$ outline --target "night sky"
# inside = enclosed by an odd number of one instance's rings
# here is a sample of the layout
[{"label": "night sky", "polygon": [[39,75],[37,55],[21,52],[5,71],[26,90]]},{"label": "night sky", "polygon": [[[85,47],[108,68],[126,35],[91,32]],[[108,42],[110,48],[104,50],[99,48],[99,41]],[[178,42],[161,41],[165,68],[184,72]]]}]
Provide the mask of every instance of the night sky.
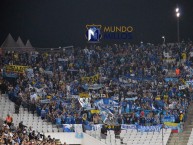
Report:
[{"label": "night sky", "polygon": [[[139,43],[140,41],[154,43],[162,43],[161,35],[165,35],[167,42],[177,42],[177,19],[175,13],[175,9],[178,3],[181,12],[180,23],[180,39],[187,41],[188,39],[193,40],[193,0],[121,0],[0,0],[0,46],[8,34],[10,32],[15,40],[19,35],[25,43],[29,38],[33,46],[38,47],[54,47],[74,45],[75,46],[83,46],[87,45],[87,41],[85,38],[86,24],[116,25],[130,25],[134,27],[133,38],[130,42],[135,43]],[[107,42],[102,42],[101,45],[105,45]],[[112,43],[116,42],[108,42]]]}]

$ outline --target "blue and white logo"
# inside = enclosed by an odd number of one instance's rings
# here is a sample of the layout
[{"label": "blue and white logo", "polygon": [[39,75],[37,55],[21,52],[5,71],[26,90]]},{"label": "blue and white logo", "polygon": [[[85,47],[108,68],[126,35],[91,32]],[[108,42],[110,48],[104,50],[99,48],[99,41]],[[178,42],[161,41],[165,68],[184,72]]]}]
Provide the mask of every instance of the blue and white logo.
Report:
[{"label": "blue and white logo", "polygon": [[95,43],[99,42],[99,41],[101,38],[101,33],[100,28],[101,30],[101,25],[86,25],[87,30],[86,33],[86,37],[88,41],[88,42]]}]

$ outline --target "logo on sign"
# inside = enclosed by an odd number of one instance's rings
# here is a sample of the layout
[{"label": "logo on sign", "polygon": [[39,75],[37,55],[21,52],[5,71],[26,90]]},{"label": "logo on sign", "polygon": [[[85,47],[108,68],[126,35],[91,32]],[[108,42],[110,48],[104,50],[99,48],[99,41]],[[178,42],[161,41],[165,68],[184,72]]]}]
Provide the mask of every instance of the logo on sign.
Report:
[{"label": "logo on sign", "polygon": [[86,25],[87,30],[86,33],[86,37],[88,41],[89,42],[94,43],[99,42],[100,38],[101,40],[101,35],[100,28],[101,30],[101,25],[96,25],[92,24],[94,25]]}]

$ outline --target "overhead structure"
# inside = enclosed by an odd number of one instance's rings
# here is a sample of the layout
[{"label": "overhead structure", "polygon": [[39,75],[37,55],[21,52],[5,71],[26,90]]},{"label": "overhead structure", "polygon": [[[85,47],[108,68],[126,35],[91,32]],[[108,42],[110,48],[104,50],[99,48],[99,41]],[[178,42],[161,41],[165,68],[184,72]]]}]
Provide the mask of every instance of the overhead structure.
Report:
[{"label": "overhead structure", "polygon": [[1,48],[7,48],[5,49],[12,48],[18,47],[18,45],[15,41],[11,35],[12,34],[8,34],[7,38],[5,40],[1,46]]},{"label": "overhead structure", "polygon": [[30,40],[27,40],[25,47],[28,48],[33,48],[31,44]]},{"label": "overhead structure", "polygon": [[10,33],[9,35],[8,33],[8,35],[5,40],[1,46],[2,51],[4,52],[8,51],[15,52],[28,52],[35,51],[31,44],[29,40],[27,42],[25,46],[21,38],[19,36],[16,42]]},{"label": "overhead structure", "polygon": [[17,43],[17,44],[20,48],[24,48],[25,46],[23,42],[19,36],[16,43]]}]

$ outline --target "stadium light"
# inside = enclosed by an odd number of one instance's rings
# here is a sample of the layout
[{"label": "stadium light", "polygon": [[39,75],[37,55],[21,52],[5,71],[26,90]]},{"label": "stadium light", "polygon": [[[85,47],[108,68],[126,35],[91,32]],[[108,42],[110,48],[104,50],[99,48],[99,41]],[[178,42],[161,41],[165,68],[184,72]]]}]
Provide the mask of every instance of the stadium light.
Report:
[{"label": "stadium light", "polygon": [[179,12],[175,14],[177,15],[175,16],[180,17],[180,13]]},{"label": "stadium light", "polygon": [[175,9],[177,14],[179,12],[179,8],[178,7]]},{"label": "stadium light", "polygon": [[163,42],[164,45],[165,43],[165,36],[162,36]]},{"label": "stadium light", "polygon": [[180,13],[180,9],[178,7],[174,10],[176,11],[177,23],[177,40],[179,44],[180,38],[180,34],[179,30],[180,32],[179,27],[179,23]]}]

